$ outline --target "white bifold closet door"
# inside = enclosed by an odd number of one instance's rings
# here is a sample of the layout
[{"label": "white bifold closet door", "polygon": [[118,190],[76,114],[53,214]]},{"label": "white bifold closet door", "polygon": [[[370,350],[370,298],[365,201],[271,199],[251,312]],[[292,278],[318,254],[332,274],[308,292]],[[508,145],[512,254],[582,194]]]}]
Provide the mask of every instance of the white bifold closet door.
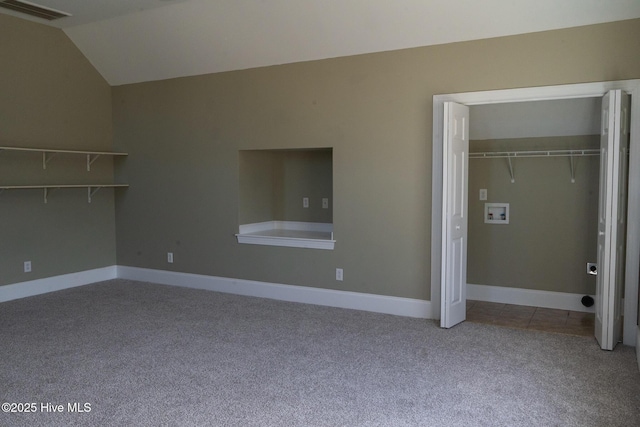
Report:
[{"label": "white bifold closet door", "polygon": [[468,180],[468,161],[469,141],[468,137],[469,121],[469,110],[467,106],[450,102],[444,102],[443,183],[442,262],[441,289],[441,327],[449,328],[465,320],[466,316],[467,246]]},{"label": "white bifold closet door", "polygon": [[595,336],[602,349],[611,351],[620,340],[622,331],[622,292],[624,279],[627,187],[629,124],[629,96],[620,90],[609,91],[603,98],[600,153],[600,174],[597,253],[598,269],[596,291]]}]

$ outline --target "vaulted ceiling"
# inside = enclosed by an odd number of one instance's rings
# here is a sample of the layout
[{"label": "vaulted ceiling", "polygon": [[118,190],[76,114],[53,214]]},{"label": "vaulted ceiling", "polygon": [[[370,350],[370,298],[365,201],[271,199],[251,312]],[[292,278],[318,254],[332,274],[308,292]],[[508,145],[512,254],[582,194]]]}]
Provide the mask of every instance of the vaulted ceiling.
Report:
[{"label": "vaulted ceiling", "polygon": [[69,13],[69,17],[48,21],[4,9],[0,11],[62,29],[110,84],[116,85],[327,58],[534,32],[629,19],[640,18],[640,0],[325,0],[28,0],[42,6]]}]

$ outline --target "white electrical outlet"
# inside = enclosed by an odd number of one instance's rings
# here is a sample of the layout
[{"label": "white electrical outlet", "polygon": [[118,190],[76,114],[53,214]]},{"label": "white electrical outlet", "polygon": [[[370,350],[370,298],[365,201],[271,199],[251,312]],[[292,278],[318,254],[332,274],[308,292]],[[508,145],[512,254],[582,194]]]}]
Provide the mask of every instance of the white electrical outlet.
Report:
[{"label": "white electrical outlet", "polygon": [[27,273],[32,271],[32,268],[31,261],[25,261],[24,264],[24,272]]},{"label": "white electrical outlet", "polygon": [[304,197],[303,200],[303,208],[309,208],[309,199],[308,197]]},{"label": "white electrical outlet", "polygon": [[324,209],[328,209],[329,205],[329,199],[327,198],[323,198],[322,201],[322,208]]},{"label": "white electrical outlet", "polygon": [[479,192],[479,200],[484,201],[486,201],[488,196],[487,189],[480,189]]},{"label": "white electrical outlet", "polygon": [[341,268],[336,268],[336,280],[339,281],[343,281],[343,269]]},{"label": "white electrical outlet", "polygon": [[173,254],[172,252],[168,252],[167,255],[167,262],[169,263],[173,263]]}]

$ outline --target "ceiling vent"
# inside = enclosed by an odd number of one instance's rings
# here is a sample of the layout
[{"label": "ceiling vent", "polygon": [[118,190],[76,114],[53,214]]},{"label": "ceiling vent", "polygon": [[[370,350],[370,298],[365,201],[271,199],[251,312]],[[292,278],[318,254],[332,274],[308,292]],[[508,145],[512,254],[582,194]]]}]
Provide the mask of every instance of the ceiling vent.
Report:
[{"label": "ceiling vent", "polygon": [[17,0],[0,0],[0,7],[32,16],[50,21],[70,16],[71,14],[59,11],[25,1]]}]

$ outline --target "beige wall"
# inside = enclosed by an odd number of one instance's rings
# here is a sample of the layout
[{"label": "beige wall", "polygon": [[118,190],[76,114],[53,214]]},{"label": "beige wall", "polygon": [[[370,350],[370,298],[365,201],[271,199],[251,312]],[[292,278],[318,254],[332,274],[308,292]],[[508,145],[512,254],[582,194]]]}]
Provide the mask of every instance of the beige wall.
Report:
[{"label": "beige wall", "polygon": [[[430,299],[431,123],[433,94],[633,78],[640,78],[640,20],[595,26],[341,58],[116,87],[113,91],[115,146],[132,154],[118,175],[132,183],[130,190],[118,196],[116,207],[118,264],[283,283],[425,299]],[[233,235],[238,226],[238,149],[310,148],[320,146],[333,147],[333,217],[336,245],[333,251],[239,245]],[[345,282],[335,282],[335,267],[344,268]],[[165,261],[168,250],[175,253],[175,263],[169,266]]]},{"label": "beige wall", "polygon": [[238,218],[239,224],[248,224],[276,220],[278,206],[275,202],[276,198],[276,187],[281,179],[280,163],[276,151],[272,150],[245,150],[239,152],[239,195]]},{"label": "beige wall", "polygon": [[[595,276],[585,275],[586,262],[596,262],[599,161],[599,157],[575,157],[575,183],[571,182],[570,158],[566,157],[518,158],[512,160],[515,182],[512,184],[507,159],[469,159],[468,283],[584,294],[595,294]],[[599,135],[592,136],[470,141],[470,151],[505,151],[598,148]],[[510,203],[510,224],[485,224],[484,219],[484,203]],[[487,202],[479,200],[479,189],[488,189]]]},{"label": "beige wall", "polygon": [[[115,148],[132,153],[127,161],[116,164],[118,180],[132,184],[130,190],[116,193],[116,227],[114,227],[112,192],[102,190],[89,205],[82,190],[58,190],[44,206],[40,191],[6,192],[0,195],[1,285],[114,264],[117,236],[117,260],[119,264],[408,297],[430,299],[431,103],[433,94],[595,81],[640,78],[640,25],[638,20],[549,32],[364,55],[110,88],[61,31],[7,16],[0,15],[0,76],[0,139],[4,145],[99,149],[111,149],[112,135]],[[333,147],[333,221],[337,243],[334,251],[239,245],[233,236],[239,225],[239,150]],[[89,176],[73,158],[57,157],[46,171],[40,170],[38,156],[0,154],[0,177],[5,184],[111,179],[111,162],[99,160]],[[345,269],[345,282],[334,281],[336,266]],[[22,261],[32,260],[34,272],[22,274]],[[167,251],[175,252],[175,264],[165,264]]]},{"label": "beige wall", "polygon": [[[62,31],[9,16],[0,13],[0,133],[0,145],[7,146],[111,150],[112,144],[111,89]],[[0,285],[8,284],[107,266],[115,263],[115,226],[113,197],[110,190],[101,190],[88,205],[86,190],[59,190],[50,195],[48,203],[44,205],[42,190],[4,191],[0,196]],[[3,185],[54,184],[109,181],[114,177],[110,159],[98,159],[88,174],[84,158],[61,155],[54,157],[43,171],[41,155],[3,151],[0,155],[0,181]],[[32,273],[23,273],[23,261],[32,260]]]},{"label": "beige wall", "polygon": [[[328,198],[331,206],[333,189],[332,174],[332,149],[325,150],[285,150],[283,154],[281,184],[281,193],[276,200],[276,205],[282,206],[281,213],[275,218],[287,221],[298,221],[328,223],[332,223],[332,209],[322,209],[322,198]],[[309,207],[304,209],[302,201],[303,197],[309,197]]]}]

